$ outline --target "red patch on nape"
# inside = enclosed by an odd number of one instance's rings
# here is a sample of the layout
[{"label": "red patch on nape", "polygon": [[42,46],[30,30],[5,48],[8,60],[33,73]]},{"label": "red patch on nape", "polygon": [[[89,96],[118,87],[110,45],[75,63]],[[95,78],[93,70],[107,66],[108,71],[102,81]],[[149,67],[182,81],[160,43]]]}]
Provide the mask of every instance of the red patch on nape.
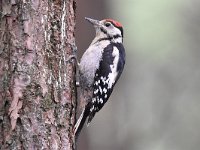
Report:
[{"label": "red patch on nape", "polygon": [[117,27],[122,27],[122,24],[119,22],[112,19],[106,19],[104,20],[108,21],[112,23]]}]

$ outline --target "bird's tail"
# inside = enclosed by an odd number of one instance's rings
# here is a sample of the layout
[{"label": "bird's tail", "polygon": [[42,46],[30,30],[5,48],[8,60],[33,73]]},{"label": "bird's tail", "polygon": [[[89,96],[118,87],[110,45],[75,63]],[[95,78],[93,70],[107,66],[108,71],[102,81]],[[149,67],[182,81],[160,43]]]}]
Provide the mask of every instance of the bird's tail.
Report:
[{"label": "bird's tail", "polygon": [[82,129],[87,118],[89,114],[89,109],[87,107],[89,106],[86,105],[83,110],[80,116],[75,125],[74,129],[75,137],[77,138],[79,135]]},{"label": "bird's tail", "polygon": [[[80,116],[75,125],[74,130],[75,137],[78,138],[79,135],[83,127],[85,122],[86,122],[86,120],[90,113],[90,108],[91,104],[90,102],[92,98],[93,92],[92,87],[84,87],[83,89],[82,87],[80,98],[80,104],[79,104],[82,109],[83,107],[83,109]],[[83,85],[80,86],[83,87]],[[80,83],[82,83],[81,81]]]}]

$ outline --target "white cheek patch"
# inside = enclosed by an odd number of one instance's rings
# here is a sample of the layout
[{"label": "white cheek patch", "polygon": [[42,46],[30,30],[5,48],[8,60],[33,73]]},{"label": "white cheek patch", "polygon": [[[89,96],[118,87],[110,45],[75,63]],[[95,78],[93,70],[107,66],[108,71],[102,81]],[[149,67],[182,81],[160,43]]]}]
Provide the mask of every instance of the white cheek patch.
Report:
[{"label": "white cheek patch", "polygon": [[117,35],[121,35],[122,34],[120,30],[118,28],[114,27],[110,30],[108,30],[109,34],[113,36],[119,34]]},{"label": "white cheek patch", "polygon": [[118,28],[114,27],[113,26],[112,30],[109,30],[108,33],[111,37],[113,37],[117,35],[120,35],[120,37],[112,39],[113,42],[116,43],[122,43],[122,33],[121,32]]},{"label": "white cheek patch", "polygon": [[118,51],[117,47],[113,47],[113,51],[112,55],[114,58],[113,64],[111,66],[110,64],[111,73],[109,73],[107,81],[108,83],[108,88],[110,89],[115,82],[116,80],[116,78],[118,74],[117,67],[119,59],[119,49]]}]

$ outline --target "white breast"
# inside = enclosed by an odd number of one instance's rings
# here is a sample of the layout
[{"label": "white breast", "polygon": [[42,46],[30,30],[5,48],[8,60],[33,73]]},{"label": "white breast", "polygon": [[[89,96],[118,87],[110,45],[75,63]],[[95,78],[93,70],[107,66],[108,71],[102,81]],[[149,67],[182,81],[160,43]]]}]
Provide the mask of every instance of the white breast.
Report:
[{"label": "white breast", "polygon": [[80,71],[82,75],[83,75],[85,79],[86,78],[89,85],[92,85],[94,80],[94,76],[96,71],[99,67],[99,64],[102,58],[103,49],[109,44],[109,41],[104,41],[102,42],[98,42],[94,44],[91,44],[87,50],[86,50],[81,59],[80,64]]}]

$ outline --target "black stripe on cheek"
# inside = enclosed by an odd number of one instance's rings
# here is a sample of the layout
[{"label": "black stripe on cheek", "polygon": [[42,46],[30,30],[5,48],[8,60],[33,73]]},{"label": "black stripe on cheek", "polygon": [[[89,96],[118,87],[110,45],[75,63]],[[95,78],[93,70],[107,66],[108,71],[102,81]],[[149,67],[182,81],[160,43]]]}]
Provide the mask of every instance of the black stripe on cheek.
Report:
[{"label": "black stripe on cheek", "polygon": [[110,37],[105,29],[101,27],[100,30],[105,34],[109,36],[108,39],[112,39],[112,38],[116,39],[117,38],[122,36],[118,34],[113,36],[114,37]]},{"label": "black stripe on cheek", "polygon": [[100,38],[97,42],[103,41],[106,40],[111,40],[113,38],[108,38],[110,37],[106,38]]},{"label": "black stripe on cheek", "polygon": [[95,43],[106,40],[110,40],[115,39],[121,37],[118,33],[117,35],[116,35],[112,37],[101,38],[97,41]]},{"label": "black stripe on cheek", "polygon": [[101,27],[100,29],[103,33],[107,35],[107,31],[103,28]]},{"label": "black stripe on cheek", "polygon": [[118,35],[114,35],[113,38],[115,39],[121,37],[121,35],[117,34]]}]

